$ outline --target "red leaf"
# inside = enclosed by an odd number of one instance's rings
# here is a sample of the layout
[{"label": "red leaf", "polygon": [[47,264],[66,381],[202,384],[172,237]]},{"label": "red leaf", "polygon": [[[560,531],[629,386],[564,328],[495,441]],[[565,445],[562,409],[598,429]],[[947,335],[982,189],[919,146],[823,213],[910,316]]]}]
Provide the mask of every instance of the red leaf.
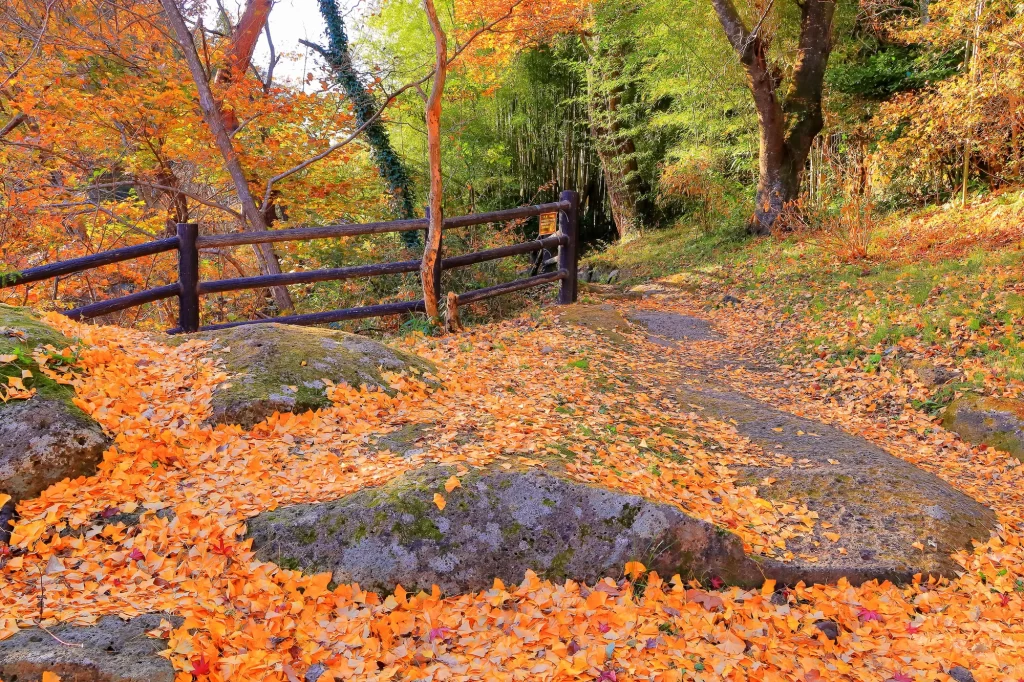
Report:
[{"label": "red leaf", "polygon": [[720,578],[715,576],[710,579],[710,583],[714,590],[720,589],[724,585],[724,581]]},{"label": "red leaf", "polygon": [[211,548],[214,553],[224,556],[229,557],[233,554],[233,548],[225,543],[223,538],[219,538],[217,543],[211,544]]},{"label": "red leaf", "polygon": [[191,672],[195,675],[210,675],[210,665],[204,655],[200,655],[197,659],[192,659],[193,670]]},{"label": "red leaf", "polygon": [[129,553],[128,558],[133,561],[140,561],[145,558],[144,554],[137,548],[133,548],[131,552]]},{"label": "red leaf", "polygon": [[859,611],[858,615],[862,621],[866,622],[875,621],[881,622],[882,618],[880,614],[876,611],[862,607]]}]

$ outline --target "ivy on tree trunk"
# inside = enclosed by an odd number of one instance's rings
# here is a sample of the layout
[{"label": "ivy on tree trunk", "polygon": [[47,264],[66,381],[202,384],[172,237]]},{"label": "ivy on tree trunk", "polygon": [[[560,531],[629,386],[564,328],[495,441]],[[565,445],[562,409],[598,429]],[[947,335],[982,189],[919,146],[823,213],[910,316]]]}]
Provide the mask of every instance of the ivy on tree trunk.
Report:
[{"label": "ivy on tree trunk", "polygon": [[[344,23],[336,0],[319,0],[319,7],[326,24],[329,47],[325,49],[309,43],[305,43],[318,51],[326,59],[353,106],[357,126],[364,126],[377,112],[377,102],[359,78],[349,51],[349,43]],[[392,211],[399,219],[410,219],[415,217],[411,181],[402,161],[392,147],[388,132],[379,118],[366,127],[365,135],[371,147],[372,157],[388,187]],[[419,232],[402,232],[401,237],[407,247],[415,247],[420,243]]]}]

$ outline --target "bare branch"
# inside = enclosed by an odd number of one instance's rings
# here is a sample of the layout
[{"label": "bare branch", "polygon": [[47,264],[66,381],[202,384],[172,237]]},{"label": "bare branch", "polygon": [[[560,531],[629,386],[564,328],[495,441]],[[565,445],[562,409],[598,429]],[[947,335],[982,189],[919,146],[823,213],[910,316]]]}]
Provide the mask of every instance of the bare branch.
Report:
[{"label": "bare branch", "polygon": [[17,113],[0,131],[0,138],[4,137],[9,133],[27,120],[27,116],[23,113]]},{"label": "bare branch", "polygon": [[[375,114],[367,119],[364,124],[342,141],[333,145],[315,156],[269,179],[264,194],[263,205],[267,205],[270,201],[273,185],[282,180],[305,169],[350,143],[381,116],[385,110],[398,96],[411,89],[416,89],[423,96],[422,86],[434,76],[436,69],[432,70],[417,81],[407,83],[397,90],[390,94]],[[482,34],[490,31],[498,24],[510,18],[515,8],[519,6],[525,0],[516,0],[510,6],[506,13],[474,32],[465,43],[452,53],[445,63],[446,67],[451,64]],[[299,43],[324,55],[324,49],[309,41],[300,39]]]}]

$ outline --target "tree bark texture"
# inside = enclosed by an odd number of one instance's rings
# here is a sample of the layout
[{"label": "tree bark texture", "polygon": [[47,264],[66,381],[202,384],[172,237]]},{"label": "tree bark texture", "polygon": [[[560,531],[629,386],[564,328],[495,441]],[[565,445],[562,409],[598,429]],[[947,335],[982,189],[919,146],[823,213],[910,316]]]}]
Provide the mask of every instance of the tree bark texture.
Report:
[{"label": "tree bark texture", "polygon": [[762,235],[771,233],[779,216],[787,205],[797,199],[802,175],[813,141],[823,127],[822,97],[824,76],[832,46],[832,24],[836,6],[836,0],[805,0],[799,4],[801,15],[798,55],[790,82],[783,97],[779,97],[779,84],[768,60],[768,42],[761,34],[761,21],[752,31],[746,27],[731,0],[711,0],[727,37],[745,70],[757,113],[759,129],[759,178],[754,211],[747,226],[751,232]]},{"label": "tree bark texture", "polygon": [[422,0],[435,41],[435,73],[430,93],[426,103],[425,114],[428,143],[428,153],[430,184],[429,205],[429,226],[421,266],[421,279],[427,316],[431,319],[439,319],[439,285],[436,265],[440,253],[443,219],[442,202],[443,182],[441,164],[441,145],[440,128],[443,94],[448,65],[447,38],[438,18],[433,0]]},{"label": "tree bark texture", "polygon": [[[199,103],[205,121],[213,136],[233,183],[245,217],[255,229],[264,231],[268,229],[265,217],[256,205],[239,158],[233,147],[230,135],[209,83],[202,63],[196,50],[194,41],[175,0],[161,0],[165,15],[178,45],[183,53],[199,95]],[[271,244],[261,244],[258,250],[264,274],[281,274],[280,264]],[[276,306],[283,311],[291,311],[294,307],[289,293],[285,287],[276,287],[272,289]]]},{"label": "tree bark texture", "polygon": [[[623,48],[617,47],[604,53],[599,49],[592,52],[590,81],[589,112],[591,132],[602,167],[613,218],[619,239],[627,239],[637,234],[642,226],[644,215],[649,212],[649,190],[639,170],[634,140],[624,131],[621,108],[627,95],[627,88],[621,82],[624,61]],[[612,85],[607,91],[598,85],[609,81]]]}]

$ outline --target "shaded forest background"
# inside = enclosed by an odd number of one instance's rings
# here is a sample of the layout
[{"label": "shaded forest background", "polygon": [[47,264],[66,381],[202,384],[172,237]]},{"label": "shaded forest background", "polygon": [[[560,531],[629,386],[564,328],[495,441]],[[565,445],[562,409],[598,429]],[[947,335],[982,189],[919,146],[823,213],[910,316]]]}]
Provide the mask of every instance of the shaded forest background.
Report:
[{"label": "shaded forest background", "polygon": [[[657,239],[667,227],[716,245],[751,239],[751,216],[758,214],[759,125],[749,78],[719,19],[722,5],[711,0],[633,0],[478,2],[452,1],[437,6],[452,41],[442,120],[446,216],[554,200],[563,188],[582,195],[581,234],[592,254],[615,242]],[[1006,244],[1021,240],[1021,141],[1024,15],[1008,0],[839,1],[834,7],[823,86],[821,127],[799,169],[799,188],[764,232],[821,243],[823,257],[849,261],[892,256],[892,235],[924,234],[915,248],[940,252],[945,241]],[[198,108],[197,95],[179,46],[168,35],[161,4],[150,0],[14,0],[0,13],[0,163],[0,268],[9,271],[164,236],[176,222],[198,221],[204,234],[238,231],[253,220]],[[252,0],[235,11],[218,4],[186,3],[183,12],[263,223],[272,228],[423,216],[428,173],[422,97],[433,69],[434,40],[419,1],[388,0],[354,14],[330,0],[320,0],[325,35],[310,44],[305,84],[275,79],[276,51],[267,63],[250,63],[254,35],[269,35],[274,10],[268,0]],[[423,247],[391,236],[315,242],[256,252],[243,247],[202,253],[205,279],[282,271],[398,260]],[[205,297],[204,321],[276,315],[286,306],[318,310],[417,297],[417,277],[412,274],[292,287],[291,302],[261,291]],[[4,302],[67,308],[173,280],[173,254],[0,293]],[[734,7],[760,46],[765,78],[782,101],[799,67],[803,5],[787,0],[757,1]],[[537,220],[445,234],[446,254],[508,243],[538,232]],[[445,287],[461,291],[513,278],[524,263],[503,261],[445,275]],[[122,313],[111,322],[150,327],[172,326],[173,302]],[[498,299],[471,314],[502,315],[518,306],[517,299]]]}]

